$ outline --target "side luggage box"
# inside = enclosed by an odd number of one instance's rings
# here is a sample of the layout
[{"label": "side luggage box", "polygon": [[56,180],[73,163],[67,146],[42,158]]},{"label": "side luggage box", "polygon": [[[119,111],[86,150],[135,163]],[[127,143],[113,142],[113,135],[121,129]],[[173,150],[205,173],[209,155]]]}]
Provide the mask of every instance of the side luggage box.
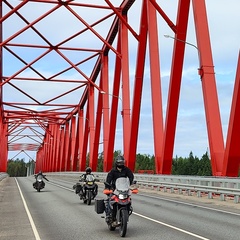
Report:
[{"label": "side luggage box", "polygon": [[105,206],[104,199],[95,199],[95,212],[98,214],[102,214],[104,212],[105,208]]},{"label": "side luggage box", "polygon": [[73,189],[74,189],[76,194],[78,194],[80,192],[81,188],[81,184],[79,183],[75,183],[77,184],[73,185]]}]

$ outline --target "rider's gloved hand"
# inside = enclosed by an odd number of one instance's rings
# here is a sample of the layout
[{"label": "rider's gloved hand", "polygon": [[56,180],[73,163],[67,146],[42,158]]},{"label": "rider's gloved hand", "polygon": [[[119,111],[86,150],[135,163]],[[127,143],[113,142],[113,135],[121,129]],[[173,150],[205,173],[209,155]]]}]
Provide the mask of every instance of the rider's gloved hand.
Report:
[{"label": "rider's gloved hand", "polygon": [[113,191],[107,188],[106,187],[103,191],[104,194],[108,195],[112,193]]}]

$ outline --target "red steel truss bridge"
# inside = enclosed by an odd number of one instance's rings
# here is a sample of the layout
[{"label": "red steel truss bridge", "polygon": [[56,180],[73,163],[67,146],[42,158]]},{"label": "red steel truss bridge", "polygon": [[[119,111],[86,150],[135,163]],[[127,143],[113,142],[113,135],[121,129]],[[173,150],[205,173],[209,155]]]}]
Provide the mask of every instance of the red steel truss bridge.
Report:
[{"label": "red steel truss bridge", "polygon": [[[0,73],[1,77],[0,87],[0,172],[6,172],[9,151],[36,151],[36,171],[52,172],[57,171],[83,171],[87,164],[96,172],[98,161],[99,146],[103,148],[104,160],[103,165],[104,171],[109,171],[112,165],[116,134],[117,119],[121,117],[123,152],[128,166],[134,171],[141,112],[141,105],[145,68],[150,70],[152,120],[153,138],[156,174],[171,174],[172,162],[184,58],[190,10],[193,14],[199,60],[198,74],[201,80],[212,170],[214,176],[237,176],[240,162],[240,94],[239,90],[240,72],[240,62],[237,66],[226,144],[224,142],[218,99],[208,23],[206,4],[204,0],[177,0],[176,15],[174,20],[165,11],[159,1],[153,0],[35,0],[0,0],[0,19],[1,57]],[[160,45],[159,36],[161,29],[157,19],[162,19],[173,36],[171,41],[173,46],[165,121],[163,115],[162,92],[161,90]],[[137,26],[130,22],[128,18],[136,18]],[[137,12],[132,10],[137,3],[139,7]],[[146,62],[147,51],[149,58]]]}]

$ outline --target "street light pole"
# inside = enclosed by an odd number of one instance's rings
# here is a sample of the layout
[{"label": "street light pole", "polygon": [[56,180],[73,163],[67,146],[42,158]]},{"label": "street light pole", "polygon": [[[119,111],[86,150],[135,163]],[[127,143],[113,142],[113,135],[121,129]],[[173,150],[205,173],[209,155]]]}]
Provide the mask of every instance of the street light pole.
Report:
[{"label": "street light pole", "polygon": [[108,93],[104,91],[100,91],[101,94],[106,94],[110,96],[115,97],[121,100],[122,101],[121,97],[118,96],[110,93]]},{"label": "street light pole", "polygon": [[198,54],[198,58],[199,64],[198,73],[201,77],[202,75],[202,70],[200,58],[200,53],[199,48],[195,45],[186,41],[182,40],[166,34],[164,34],[164,37],[168,38],[172,38],[173,39],[184,43],[193,47],[197,50]]}]

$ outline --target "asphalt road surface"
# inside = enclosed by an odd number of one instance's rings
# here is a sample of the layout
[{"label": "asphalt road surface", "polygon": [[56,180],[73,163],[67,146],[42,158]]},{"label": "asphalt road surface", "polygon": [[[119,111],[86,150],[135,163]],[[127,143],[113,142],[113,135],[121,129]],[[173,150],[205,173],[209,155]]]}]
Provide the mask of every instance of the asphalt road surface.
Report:
[{"label": "asphalt road surface", "polygon": [[[88,206],[81,201],[72,188],[74,182],[70,181],[53,179],[49,178],[50,182],[46,182],[45,188],[39,193],[31,186],[34,180],[33,176],[24,178],[7,178],[0,182],[0,218],[1,222],[0,227],[0,240],[7,240],[15,239],[20,240],[76,240],[74,239],[103,240],[121,238],[117,229],[114,231],[109,231],[102,214],[97,214],[94,210],[94,201]],[[195,239],[212,240],[235,240],[240,239],[240,210],[237,208],[229,208],[226,206],[214,205],[207,203],[186,201],[179,198],[172,198],[168,196],[164,196],[151,192],[142,191],[140,189],[138,194],[132,196],[133,209],[134,211],[130,218],[125,239],[152,240],[191,240]],[[102,191],[102,186],[100,182],[98,198],[104,198]]]}]

